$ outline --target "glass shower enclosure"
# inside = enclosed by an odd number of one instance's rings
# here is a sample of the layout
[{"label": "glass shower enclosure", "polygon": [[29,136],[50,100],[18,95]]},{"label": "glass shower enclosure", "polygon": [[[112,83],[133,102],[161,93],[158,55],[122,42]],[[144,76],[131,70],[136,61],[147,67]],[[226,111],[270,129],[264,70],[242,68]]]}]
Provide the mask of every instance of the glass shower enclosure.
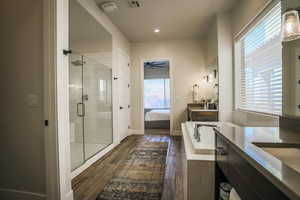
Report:
[{"label": "glass shower enclosure", "polygon": [[69,81],[69,94],[70,100],[69,104],[70,116],[70,131],[71,153],[71,166],[74,170],[88,159],[112,143],[112,96],[112,69],[101,63],[91,56],[74,54],[70,56]]},{"label": "glass shower enclosure", "polygon": [[69,33],[70,41],[69,41],[72,52],[69,57],[69,107],[70,129],[70,139],[71,165],[72,171],[80,166],[87,160],[108,146],[113,143],[113,129],[112,106],[112,36],[90,14],[79,4],[77,0],[70,0],[70,27]]}]

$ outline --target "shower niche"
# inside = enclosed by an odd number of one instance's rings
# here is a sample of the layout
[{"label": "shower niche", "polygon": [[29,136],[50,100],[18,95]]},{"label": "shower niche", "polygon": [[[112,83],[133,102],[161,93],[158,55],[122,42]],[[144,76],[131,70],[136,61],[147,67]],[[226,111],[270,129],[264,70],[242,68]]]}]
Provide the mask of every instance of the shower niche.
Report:
[{"label": "shower niche", "polygon": [[69,0],[69,46],[72,51],[69,57],[69,108],[70,130],[71,169],[74,170],[82,165],[89,159],[108,146],[113,143],[113,129],[112,106],[112,37],[110,33],[106,31],[104,27],[92,16],[88,12],[77,0]]}]

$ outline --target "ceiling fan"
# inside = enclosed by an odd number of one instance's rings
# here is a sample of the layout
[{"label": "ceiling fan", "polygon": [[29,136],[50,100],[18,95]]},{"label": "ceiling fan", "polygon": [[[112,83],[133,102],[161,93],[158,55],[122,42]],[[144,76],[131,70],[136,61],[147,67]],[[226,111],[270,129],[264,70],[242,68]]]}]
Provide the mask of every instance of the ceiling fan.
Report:
[{"label": "ceiling fan", "polygon": [[145,63],[145,67],[150,68],[168,68],[169,66],[168,62],[164,61],[154,61],[152,62],[147,62]]}]

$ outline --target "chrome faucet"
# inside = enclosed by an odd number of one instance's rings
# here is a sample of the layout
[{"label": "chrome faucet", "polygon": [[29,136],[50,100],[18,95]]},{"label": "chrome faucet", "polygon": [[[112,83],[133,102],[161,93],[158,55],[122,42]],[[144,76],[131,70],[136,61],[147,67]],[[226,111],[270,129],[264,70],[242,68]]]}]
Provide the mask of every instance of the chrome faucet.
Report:
[{"label": "chrome faucet", "polygon": [[201,140],[200,134],[201,135],[199,132],[199,127],[203,126],[200,124],[195,124],[194,131],[194,140],[195,138],[197,142],[200,142]]}]

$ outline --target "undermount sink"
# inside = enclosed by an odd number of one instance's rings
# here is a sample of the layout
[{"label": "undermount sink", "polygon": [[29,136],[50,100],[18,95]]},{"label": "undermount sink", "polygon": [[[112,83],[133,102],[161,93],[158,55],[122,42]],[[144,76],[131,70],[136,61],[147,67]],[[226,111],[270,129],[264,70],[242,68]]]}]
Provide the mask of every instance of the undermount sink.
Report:
[{"label": "undermount sink", "polygon": [[262,149],[264,151],[272,155],[278,159],[286,165],[300,173],[300,144],[288,143],[252,143]]}]

